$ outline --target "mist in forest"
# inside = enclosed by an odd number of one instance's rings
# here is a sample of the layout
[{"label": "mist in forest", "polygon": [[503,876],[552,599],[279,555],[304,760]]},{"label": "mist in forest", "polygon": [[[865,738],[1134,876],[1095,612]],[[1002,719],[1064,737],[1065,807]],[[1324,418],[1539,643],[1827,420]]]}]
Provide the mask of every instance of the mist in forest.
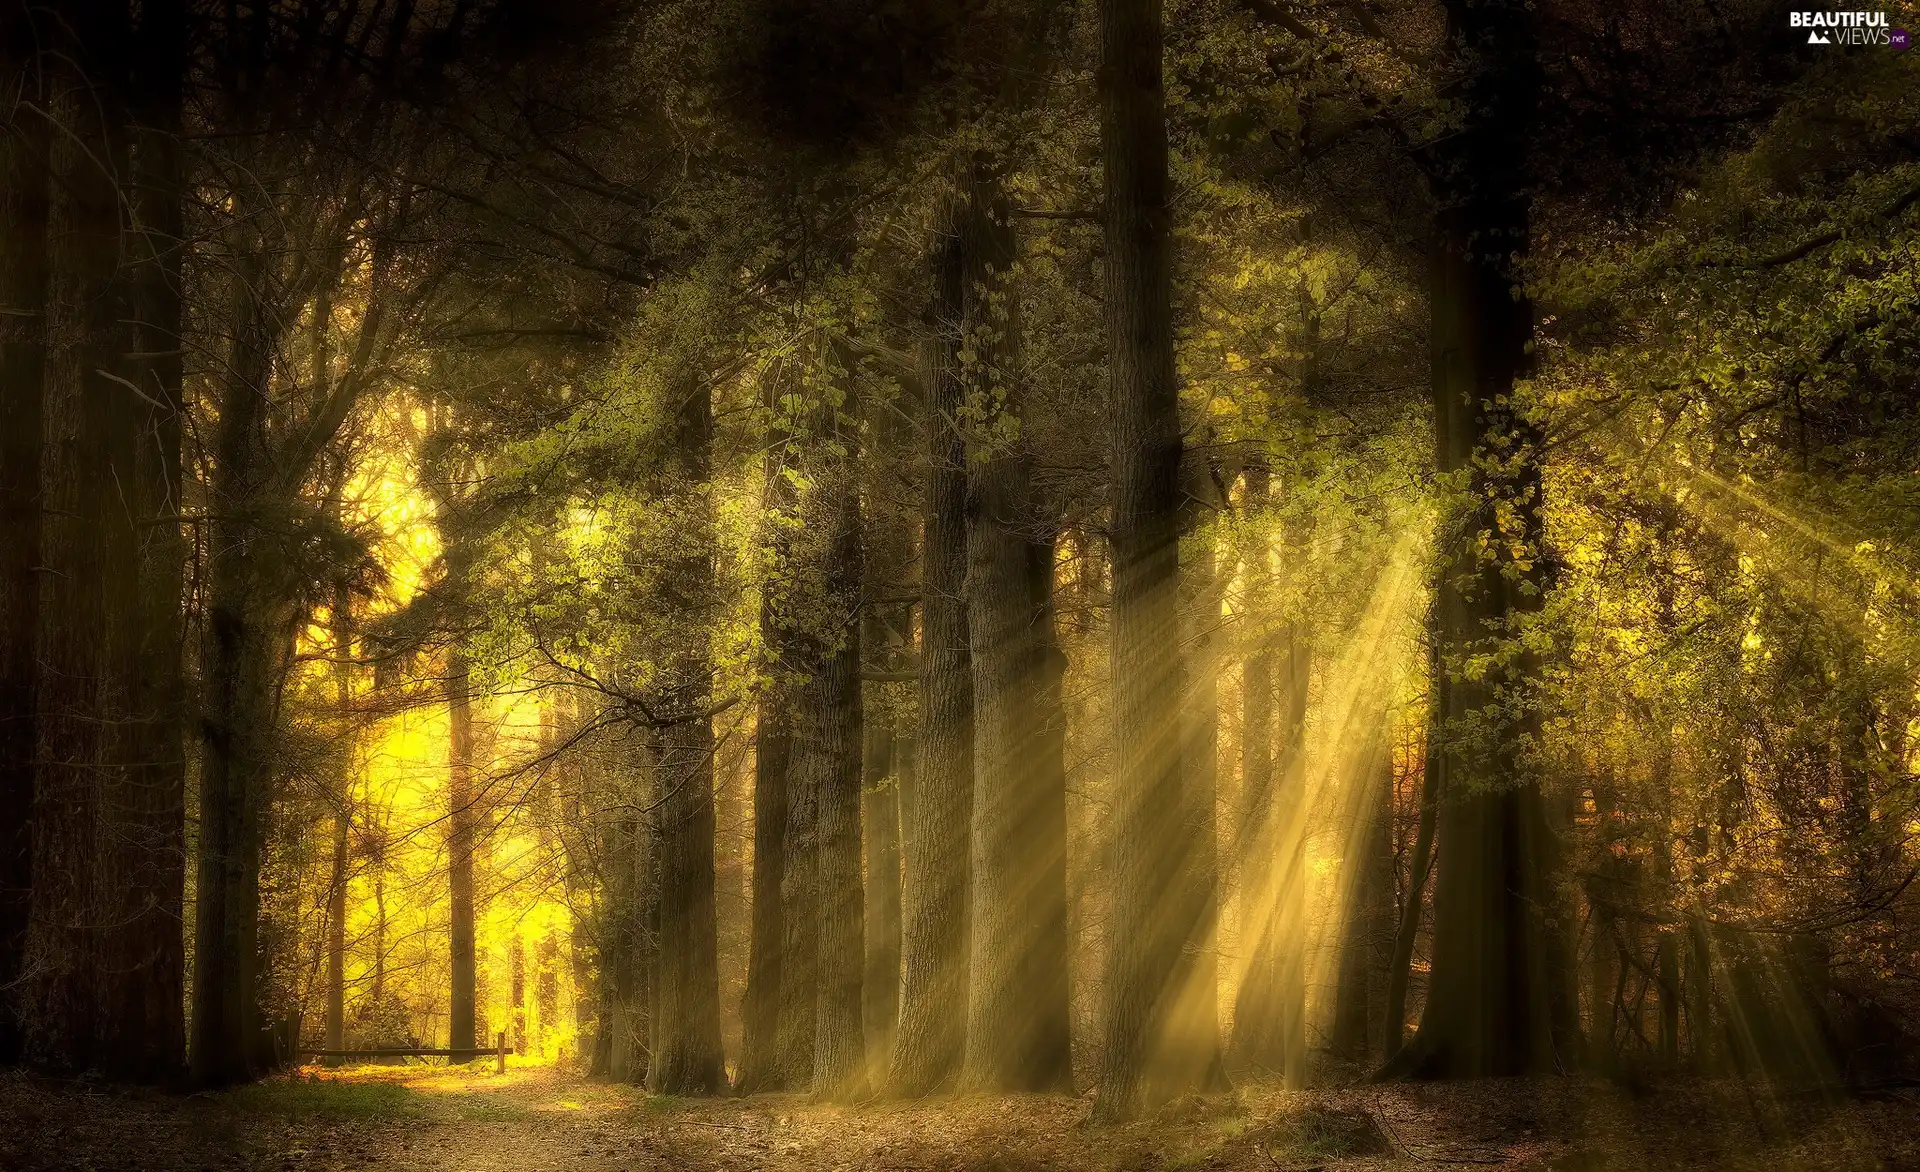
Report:
[{"label": "mist in forest", "polygon": [[1920,1167],[1920,384],[1920,72],[1908,0],[1851,16],[1735,0],[0,0],[0,1067],[0,1167],[568,1167],[1313,1168],[1468,1163],[1543,1169]]}]

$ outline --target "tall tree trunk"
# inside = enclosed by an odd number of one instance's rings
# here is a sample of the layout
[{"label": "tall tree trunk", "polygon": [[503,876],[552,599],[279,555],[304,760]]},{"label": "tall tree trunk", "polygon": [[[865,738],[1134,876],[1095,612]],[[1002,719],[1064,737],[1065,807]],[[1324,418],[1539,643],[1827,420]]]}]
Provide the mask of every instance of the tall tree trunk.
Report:
[{"label": "tall tree trunk", "polygon": [[1353,874],[1340,941],[1339,972],[1331,1047],[1335,1053],[1360,1062],[1369,1058],[1383,1037],[1384,982],[1393,937],[1391,803],[1394,779],[1388,712],[1381,710],[1373,724],[1378,733],[1354,782],[1366,788],[1352,804],[1356,823],[1348,828],[1346,865]]},{"label": "tall tree trunk", "polygon": [[1112,602],[1110,623],[1113,726],[1112,908],[1103,1033],[1104,1067],[1094,1113],[1103,1121],[1126,1117],[1136,1108],[1148,1053],[1165,1014],[1167,985],[1177,959],[1177,838],[1165,830],[1182,801],[1177,528],[1181,448],[1171,315],[1171,225],[1162,69],[1161,4],[1156,0],[1100,0],[1101,122],[1105,182],[1106,324],[1110,361]]},{"label": "tall tree trunk", "polygon": [[1070,970],[1071,938],[1067,876],[1068,818],[1067,814],[1065,677],[1068,662],[1058,637],[1054,594],[1058,533],[1049,524],[1045,536],[1026,542],[1028,595],[1034,602],[1033,618],[1036,685],[1030,809],[1032,824],[1024,836],[1030,851],[1034,887],[1030,919],[1034,941],[1027,954],[1026,975],[1035,1005],[1029,1048],[1035,1086],[1069,1092],[1073,1090]]},{"label": "tall tree trunk", "polygon": [[[1676,912],[1677,879],[1673,851],[1676,834],[1673,781],[1676,750],[1673,717],[1656,709],[1650,712],[1655,749],[1652,764],[1653,799],[1657,804],[1654,855],[1655,911],[1665,916]],[[1656,949],[1658,977],[1658,1049],[1661,1063],[1671,1069],[1679,1060],[1682,987],[1680,977],[1679,928],[1669,927],[1658,930]],[[1674,535],[1679,507],[1670,501],[1662,508],[1655,532],[1655,628],[1661,639],[1672,640],[1677,633],[1674,595],[1678,569],[1674,560]]]},{"label": "tall tree trunk", "polygon": [[[1055,1090],[1071,1086],[1070,1058],[1063,1045],[1068,1013],[1064,967],[1064,787],[1061,769],[1046,759],[1059,714],[1045,709],[1056,648],[1051,629],[1052,546],[1031,485],[1032,454],[1023,441],[1007,447],[984,446],[970,464],[965,588],[974,702],[974,787],[971,834],[971,930],[964,1082],[979,1089]],[[966,280],[962,336],[974,360],[961,371],[970,410],[1019,418],[1022,396],[1017,380],[1017,292],[1010,282],[1017,255],[1008,202],[997,178],[976,162],[970,177],[962,242]]]},{"label": "tall tree trunk", "polygon": [[615,803],[606,827],[607,888],[599,935],[601,992],[595,1072],[621,1083],[639,1084],[646,1078],[651,1042],[655,862],[653,833],[638,813],[656,800],[651,783],[654,771],[650,745],[646,757],[619,779],[619,788],[607,795]]},{"label": "tall tree trunk", "polygon": [[865,1095],[868,1085],[863,1019],[864,899],[861,872],[860,783],[862,736],[859,678],[860,648],[858,614],[863,552],[860,503],[849,456],[848,467],[826,470],[813,514],[828,537],[824,569],[828,617],[814,673],[802,687],[796,727],[794,766],[802,785],[814,793],[816,814],[816,899],[815,1024],[812,1041],[812,1087],[815,1094],[840,1101]]},{"label": "tall tree trunk", "polygon": [[[32,1065],[67,1071],[93,1070],[122,1081],[162,1082],[177,1076],[181,1049],[180,855],[183,835],[178,689],[179,531],[173,501],[164,497],[167,435],[177,475],[178,419],[171,407],[143,402],[150,393],[178,403],[178,381],[163,386],[131,356],[150,333],[132,326],[143,309],[167,310],[141,298],[153,272],[138,243],[127,256],[127,208],[152,211],[161,192],[136,188],[130,110],[152,78],[135,72],[128,12],[105,3],[46,30],[60,64],[46,104],[61,127],[45,158],[56,181],[46,208],[46,355],[43,373],[38,632],[37,759],[29,837],[31,888],[19,983],[21,1054]],[[178,65],[162,28],[152,27],[160,60]],[[36,130],[29,128],[16,149],[37,157]]]},{"label": "tall tree trunk", "polygon": [[1619,902],[1627,890],[1612,850],[1619,837],[1618,811],[1612,785],[1602,777],[1593,783],[1592,794],[1596,818],[1596,844],[1599,849],[1591,872],[1585,879],[1591,942],[1588,957],[1587,1027],[1585,1045],[1587,1062],[1596,1070],[1610,1069],[1614,1055],[1614,1038],[1617,1015],[1616,983],[1625,976],[1621,965],[1617,938]]},{"label": "tall tree trunk", "polygon": [[[47,355],[46,318],[49,193],[49,128],[45,118],[28,107],[45,105],[37,39],[25,8],[18,8],[0,24],[0,78],[14,113],[0,141],[0,219],[9,226],[0,236],[0,370],[0,989],[13,990],[21,977],[30,906],[37,696],[34,640],[39,629],[43,383]],[[19,1061],[22,1024],[14,996],[0,998],[0,1065]]]},{"label": "tall tree trunk", "polygon": [[1396,895],[1398,843],[1393,815],[1399,779],[1392,727],[1383,713],[1382,743],[1377,764],[1376,801],[1367,835],[1366,862],[1369,890],[1366,932],[1369,1038],[1371,1055],[1379,1060],[1390,1057],[1399,1044],[1399,1031],[1386,1012],[1398,926]]},{"label": "tall tree trunk", "polygon": [[[470,666],[464,649],[456,643],[448,651],[445,688],[449,712],[448,806],[447,839],[450,901],[449,944],[450,954],[449,1049],[470,1050],[476,1046],[477,960],[476,956],[474,862],[477,821],[476,796],[472,785],[473,749]],[[463,585],[468,569],[462,557],[450,556],[447,574]]]},{"label": "tall tree trunk", "polygon": [[750,716],[746,706],[735,706],[724,727],[716,725],[715,850],[715,883],[717,988],[722,1054],[732,1054],[737,1062],[743,1053],[742,1020],[741,1015],[747,975],[750,922],[749,865],[752,832],[751,807],[752,775],[749,768]]},{"label": "tall tree trunk", "polygon": [[[602,924],[604,900],[594,900],[593,866],[601,831],[587,805],[598,773],[591,748],[574,757],[577,763],[560,787],[556,827],[562,853],[565,893],[571,915],[567,936],[567,958],[574,1032],[573,1061],[584,1074],[606,1074],[599,1047],[605,1008],[595,972],[596,959],[604,969],[606,954],[600,946],[606,935]],[[571,730],[583,727],[589,720],[575,697],[573,702],[559,701],[556,724],[564,719]]]},{"label": "tall tree trunk", "polygon": [[511,1030],[510,1035],[516,1055],[523,1056],[527,1055],[526,958],[524,944],[520,934],[516,932],[509,937],[509,985]]},{"label": "tall tree trunk", "polygon": [[1406,1006],[1414,955],[1433,863],[1440,794],[1439,739],[1432,734],[1435,713],[1443,705],[1438,693],[1445,685],[1436,647],[1429,670],[1430,686],[1435,689],[1435,698],[1429,705],[1429,731],[1423,763],[1415,841],[1410,862],[1408,882],[1394,939],[1393,952],[1389,962],[1386,1012],[1386,1054],[1390,1062],[1397,1056],[1405,1040]]},{"label": "tall tree trunk", "polygon": [[679,681],[671,711],[675,723],[662,731],[662,800],[660,808],[660,926],[657,1017],[654,1023],[650,1085],[657,1093],[681,1095],[716,1093],[725,1083],[720,1033],[715,886],[715,741],[712,716],[714,668],[707,639],[714,602],[712,520],[708,512],[712,433],[711,388],[705,377],[695,377],[676,410],[676,446],[684,505],[681,514],[692,550],[675,569],[681,595],[695,611],[685,617],[690,641],[676,670]]},{"label": "tall tree trunk", "polygon": [[743,1047],[735,1087],[742,1094],[782,1086],[778,1046],[784,936],[782,889],[787,841],[789,738],[785,691],[776,684],[764,690],[758,700],[755,721],[754,816],[749,966],[743,1012]]},{"label": "tall tree trunk", "polygon": [[326,926],[325,1046],[329,1049],[344,1049],[346,932],[354,771],[357,761],[357,739],[352,708],[352,655],[353,643],[350,594],[343,585],[336,587],[331,618],[334,640],[336,703],[341,721],[343,756],[342,767],[333,797],[333,821]]},{"label": "tall tree trunk", "polygon": [[1329,1050],[1340,1057],[1357,1061],[1366,1059],[1368,1049],[1367,1026],[1367,1004],[1368,996],[1365,939],[1365,890],[1357,890],[1350,894],[1340,927],[1333,1021],[1329,1037]]},{"label": "tall tree trunk", "polygon": [[[720,1033],[715,905],[713,767],[715,745],[711,720],[703,715],[663,731],[662,776],[666,788],[660,805],[659,928],[656,1017],[653,1023],[649,1084],[656,1093],[680,1095],[713,1094],[724,1086]],[[707,687],[699,692],[698,702],[704,707],[711,699],[710,674]]]},{"label": "tall tree trunk", "polygon": [[949,200],[931,252],[932,287],[921,354],[929,460],[921,539],[922,571],[917,770],[905,812],[901,1017],[890,1069],[891,1090],[907,1097],[927,1094],[958,1076],[965,1040],[969,841],[960,829],[971,824],[973,799],[973,701],[966,596],[966,473],[964,444],[956,426],[962,398],[958,357],[964,285],[958,202]]},{"label": "tall tree trunk", "polygon": [[[1293,1083],[1300,1079],[1304,1057],[1304,975],[1301,951],[1303,816],[1301,805],[1304,727],[1311,680],[1311,644],[1297,619],[1277,632],[1259,632],[1242,667],[1243,715],[1243,786],[1232,857],[1239,870],[1241,947],[1252,951],[1235,1000],[1232,1048],[1239,1062],[1283,1073]],[[1248,542],[1241,555],[1249,577],[1247,613],[1264,622],[1274,613],[1272,552],[1261,514],[1271,508],[1272,474],[1262,459],[1245,469],[1245,503],[1253,517]],[[1289,553],[1305,545],[1298,533],[1287,542]]]},{"label": "tall tree trunk", "polygon": [[[1245,517],[1239,553],[1243,578],[1243,607],[1247,622],[1254,625],[1240,669],[1242,708],[1240,751],[1241,786],[1229,853],[1236,877],[1238,947],[1260,948],[1265,916],[1259,868],[1264,865],[1260,848],[1272,807],[1274,784],[1274,636],[1265,626],[1275,611],[1271,543],[1266,533],[1271,477],[1265,458],[1255,457],[1243,471],[1243,508]],[[1248,992],[1257,986],[1254,966],[1248,965],[1237,993],[1230,1045],[1237,1061],[1267,1064],[1265,1055],[1251,1053],[1258,1030],[1252,1028],[1246,1011],[1255,1005]]]},{"label": "tall tree trunk", "polygon": [[1687,917],[1686,935],[1687,939],[1686,974],[1687,987],[1686,1008],[1687,1029],[1693,1067],[1696,1073],[1714,1073],[1720,1068],[1721,1049],[1714,1021],[1714,951],[1706,916],[1696,910]]},{"label": "tall tree trunk", "polygon": [[345,977],[346,943],[345,921],[348,902],[348,865],[351,819],[347,809],[337,809],[334,817],[329,874],[329,893],[327,909],[325,1011],[324,1035],[326,1049],[344,1049],[345,1031]]},{"label": "tall tree trunk", "polygon": [[818,874],[818,747],[809,743],[820,736],[822,694],[809,680],[794,687],[790,746],[786,784],[787,809],[781,883],[782,937],[776,1043],[779,1086],[792,1091],[810,1086],[813,1077],[817,979],[819,879]]},{"label": "tall tree trunk", "polygon": [[377,1009],[382,1005],[386,994],[386,961],[388,953],[388,921],[385,891],[384,851],[372,858],[375,881],[375,917],[372,946],[373,966],[369,989],[369,1001]]},{"label": "tall tree trunk", "polygon": [[[863,714],[864,747],[862,768],[866,943],[867,956],[863,988],[865,1029],[869,1044],[871,1070],[882,1070],[891,1053],[898,1020],[901,952],[900,931],[901,896],[898,786],[896,778],[895,731],[892,714],[881,704],[868,703]],[[882,646],[881,624],[870,603],[863,619],[863,644],[869,649]]]},{"label": "tall tree trunk", "polygon": [[[802,1023],[797,1015],[801,1005],[811,1006],[811,986],[789,989],[789,983],[801,979],[788,971],[789,934],[801,928],[787,894],[788,872],[798,840],[789,820],[799,794],[791,787],[795,651],[780,583],[791,559],[791,512],[794,507],[794,484],[786,470],[790,438],[781,421],[788,371],[779,366],[762,373],[763,406],[769,421],[763,469],[763,540],[766,563],[758,620],[770,676],[757,701],[755,722],[754,834],[748,981],[743,1016],[743,1048],[735,1088],[742,1093],[784,1088],[793,1067],[788,1047]],[[802,829],[811,835],[811,813]]]},{"label": "tall tree trunk", "polygon": [[1280,749],[1269,786],[1271,796],[1264,810],[1251,811],[1242,865],[1268,868],[1265,882],[1251,887],[1261,904],[1247,909],[1242,917],[1252,937],[1253,953],[1236,1002],[1234,1048],[1243,1060],[1281,1073],[1291,1086],[1304,1080],[1306,1052],[1304,901],[1306,834],[1304,728],[1310,695],[1312,664],[1311,643],[1301,622],[1290,623],[1275,644],[1280,672],[1277,711]]},{"label": "tall tree trunk", "polygon": [[734,1055],[736,1063],[743,1057],[742,1013],[749,959],[750,912],[749,893],[749,862],[753,829],[751,820],[753,776],[749,768],[749,714],[746,706],[737,706],[728,717],[723,731],[717,726],[715,806],[716,837],[715,882],[718,1000],[722,1053]]},{"label": "tall tree trunk", "polygon": [[[1531,6],[1522,0],[1448,0],[1448,39],[1464,72],[1455,86],[1465,118],[1438,159],[1431,290],[1434,401],[1439,468],[1471,477],[1473,506],[1441,535],[1448,557],[1436,587],[1435,626],[1443,677],[1435,733],[1441,739],[1434,951],[1429,993],[1418,1037],[1403,1054],[1405,1071],[1430,1078],[1512,1074],[1555,1068],[1554,1020],[1561,971],[1552,961],[1554,844],[1539,783],[1520,758],[1538,703],[1528,695],[1537,669],[1526,654],[1502,643],[1500,632],[1519,616],[1538,610],[1546,583],[1537,428],[1513,407],[1513,384],[1531,373],[1532,312],[1514,265],[1528,246],[1530,228],[1525,165],[1538,91]],[[1468,656],[1495,653],[1492,670],[1457,676]],[[1465,734],[1492,719],[1494,744]]]},{"label": "tall tree trunk", "polygon": [[117,882],[112,802],[130,762],[132,601],[122,591],[134,576],[132,520],[114,487],[132,482],[133,413],[105,372],[119,370],[127,340],[119,324],[129,316],[120,266],[119,179],[127,159],[117,97],[91,88],[79,71],[103,62],[85,60],[93,27],[82,23],[77,44],[62,49],[80,59],[56,81],[51,104],[62,129],[53,146],[54,195],[50,208],[50,238],[41,571],[49,585],[41,600],[38,770],[32,820],[32,891],[21,999],[25,1058],[36,1067],[78,1071],[118,1057],[100,1052],[110,1026],[101,966],[108,958],[111,910],[101,899]]},{"label": "tall tree trunk", "polygon": [[270,756],[278,688],[270,602],[264,597],[270,549],[261,534],[260,484],[267,472],[265,425],[274,340],[260,291],[264,270],[257,241],[244,237],[236,250],[241,258],[233,274],[230,322],[233,333],[215,439],[205,651],[190,1066],[194,1082],[208,1087],[244,1080],[252,1075],[251,1046],[259,1024],[256,969],[262,812],[271,773]]},{"label": "tall tree trunk", "polygon": [[[1200,537],[1197,550],[1185,574],[1189,685],[1181,719],[1185,722],[1187,791],[1182,817],[1185,906],[1179,916],[1184,935],[1175,980],[1173,1015],[1167,1023],[1167,1037],[1158,1060],[1172,1084],[1218,1091],[1228,1087],[1220,1041],[1218,986],[1218,919],[1217,794],[1219,766],[1218,633],[1223,586],[1217,565],[1212,532]],[[1215,497],[1210,476],[1199,499]]]},{"label": "tall tree trunk", "polygon": [[533,996],[533,1012],[534,1024],[531,1030],[530,1052],[544,1059],[547,1052],[547,1042],[557,1029],[560,1018],[559,977],[559,944],[557,938],[550,929],[542,935],[535,947],[535,972]]},{"label": "tall tree trunk", "polygon": [[131,898],[122,911],[130,957],[140,958],[139,972],[123,986],[122,1016],[148,1040],[143,1053],[156,1079],[172,1080],[182,1072],[185,1052],[185,835],[187,694],[184,670],[184,581],[188,548],[184,527],[182,444],[184,421],[183,273],[185,172],[180,141],[189,29],[185,0],[154,0],[141,6],[136,57],[132,164],[134,353],[128,356],[128,379],[144,391],[136,410],[139,433],[135,464],[138,522],[139,643],[137,669],[136,767],[130,781],[127,885]]}]

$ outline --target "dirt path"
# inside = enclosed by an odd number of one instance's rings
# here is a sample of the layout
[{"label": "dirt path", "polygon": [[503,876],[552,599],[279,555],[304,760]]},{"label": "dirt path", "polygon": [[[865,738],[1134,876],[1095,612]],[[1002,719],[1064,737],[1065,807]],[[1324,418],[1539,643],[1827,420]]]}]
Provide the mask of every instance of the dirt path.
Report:
[{"label": "dirt path", "polygon": [[541,1068],[514,1069],[499,1077],[480,1068],[366,1068],[285,1078],[223,1095],[167,1096],[0,1076],[0,1172],[169,1172],[204,1169],[436,1172],[692,1172],[772,1169],[919,1172],[1206,1169],[1275,1172],[1502,1168],[1581,1172],[1652,1168],[1920,1170],[1920,1095],[1907,1093],[1861,1102],[1756,1101],[1733,1087],[1676,1082],[1636,1096],[1598,1084],[1565,1080],[1287,1092],[1253,1083],[1224,1098],[1184,1100],[1139,1123],[1104,1130],[1086,1127],[1088,1100],[1032,1096],[979,1097],[834,1108],[789,1095],[706,1101],[667,1100]]}]

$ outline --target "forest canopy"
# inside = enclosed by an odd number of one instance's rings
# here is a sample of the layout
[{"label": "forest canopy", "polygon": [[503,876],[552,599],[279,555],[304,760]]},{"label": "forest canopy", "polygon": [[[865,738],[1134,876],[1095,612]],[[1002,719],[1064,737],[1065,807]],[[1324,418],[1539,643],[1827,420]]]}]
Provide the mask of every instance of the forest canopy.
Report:
[{"label": "forest canopy", "polygon": [[1088,1094],[1100,1122],[1241,1085],[1562,1074],[1737,1076],[1777,1088],[1880,1088],[1920,1075],[1920,690],[1920,95],[1904,0],[1823,44],[1769,0],[256,0],[6,0],[0,22],[0,1064],[182,1090],[405,1051],[545,1063],[675,1097],[798,1091],[832,1102],[962,1091]]}]

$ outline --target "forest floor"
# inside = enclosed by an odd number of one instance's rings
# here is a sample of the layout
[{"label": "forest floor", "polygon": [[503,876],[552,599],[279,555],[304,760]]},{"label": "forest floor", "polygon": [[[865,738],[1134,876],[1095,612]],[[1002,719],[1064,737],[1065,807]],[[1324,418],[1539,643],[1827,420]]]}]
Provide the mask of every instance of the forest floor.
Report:
[{"label": "forest floor", "polygon": [[174,1096],[0,1075],[0,1170],[7,1172],[170,1172],[193,1169],[353,1172],[695,1172],[782,1168],[814,1172],[1011,1172],[1180,1169],[1349,1172],[1373,1169],[1509,1168],[1556,1172],[1625,1172],[1643,1169],[1920,1170],[1920,1091],[1899,1091],[1868,1099],[1756,1098],[1729,1084],[1675,1080],[1629,1089],[1577,1079],[1343,1087],[1293,1093],[1254,1082],[1223,1096],[1187,1099],[1124,1127],[1089,1128],[1090,1098],[999,1096],[834,1107],[790,1095],[699,1101],[666,1099],[536,1066],[492,1074],[490,1061],[467,1067],[375,1067],[305,1072],[228,1093]]}]

